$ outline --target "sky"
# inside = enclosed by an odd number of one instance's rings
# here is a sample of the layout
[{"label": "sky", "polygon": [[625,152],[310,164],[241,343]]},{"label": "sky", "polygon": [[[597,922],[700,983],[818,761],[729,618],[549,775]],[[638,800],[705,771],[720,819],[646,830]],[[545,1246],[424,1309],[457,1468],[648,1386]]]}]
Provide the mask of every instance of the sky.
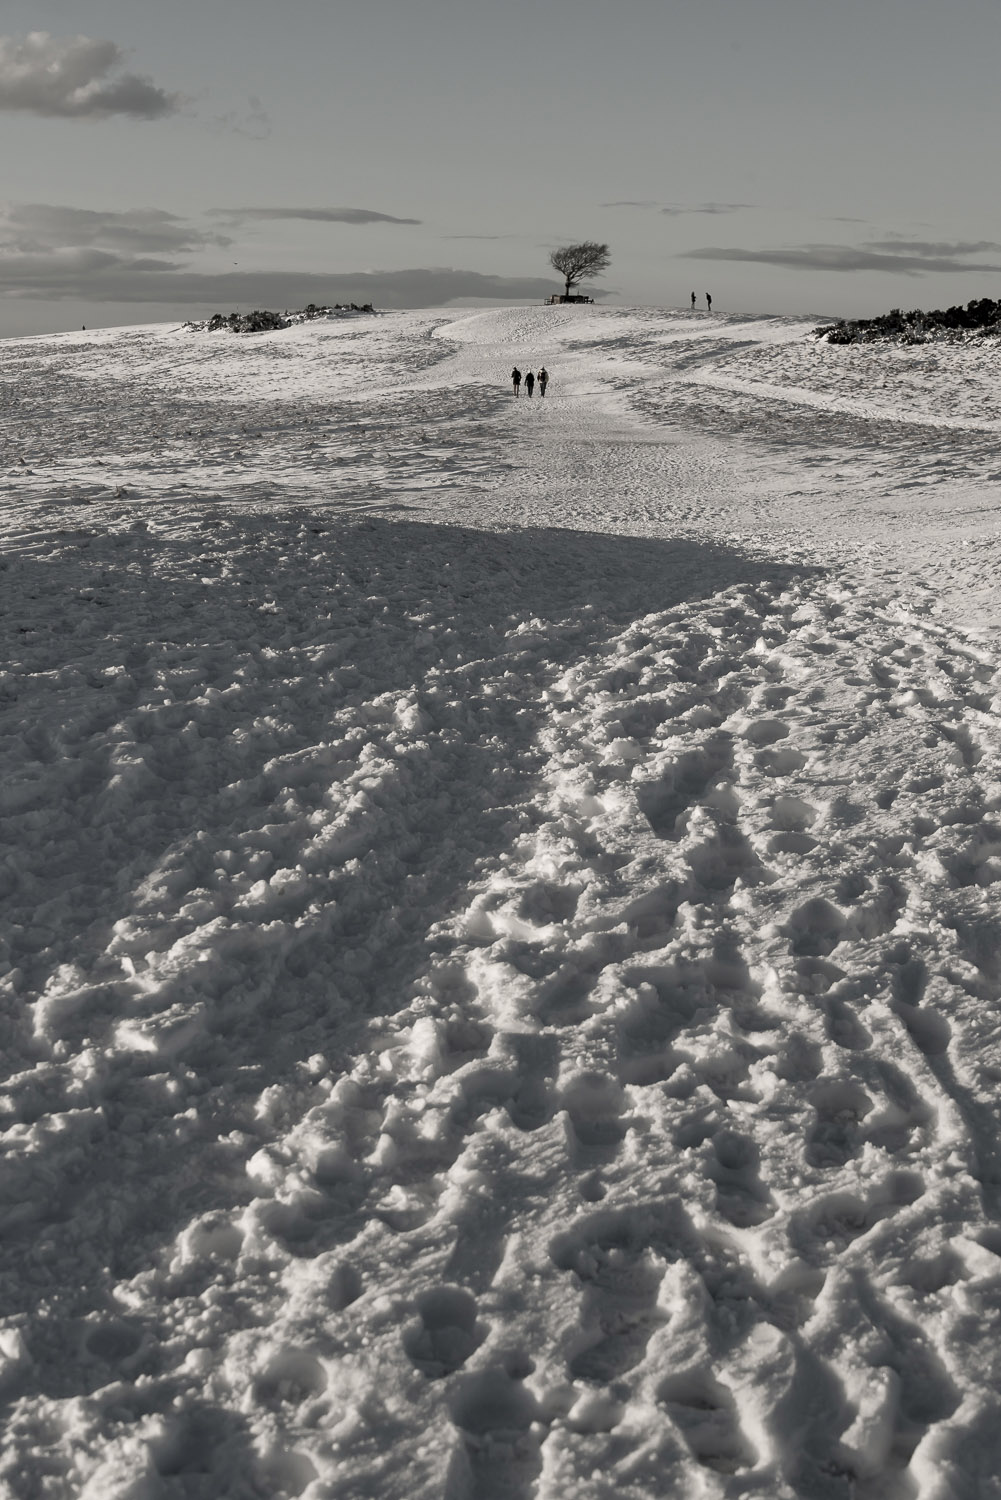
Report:
[{"label": "sky", "polygon": [[1001,296],[1001,205],[997,197],[996,61],[1001,54],[1001,9],[995,0],[620,0],[615,8],[588,0],[462,0],[171,0],[170,6],[137,6],[134,0],[7,0],[0,14],[0,123],[6,144],[0,218],[0,336],[207,316],[212,311],[356,300],[383,308],[506,300],[536,302],[562,287],[548,260],[554,247],[586,239],[608,243],[612,265],[589,290],[615,305],[688,305],[691,291],[719,311],[848,316]]}]

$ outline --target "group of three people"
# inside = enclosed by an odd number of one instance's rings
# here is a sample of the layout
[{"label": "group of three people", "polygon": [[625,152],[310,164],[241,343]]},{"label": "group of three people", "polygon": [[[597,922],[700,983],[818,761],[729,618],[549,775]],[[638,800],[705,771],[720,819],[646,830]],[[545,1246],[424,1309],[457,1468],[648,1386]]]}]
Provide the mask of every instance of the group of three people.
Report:
[{"label": "group of three people", "polygon": [[[532,397],[536,382],[538,383],[540,396],[545,397],[549,376],[544,366],[539,369],[537,377],[531,369],[523,378],[528,396]],[[523,377],[520,370],[517,366],[512,369],[512,382],[515,396],[519,396]]]}]

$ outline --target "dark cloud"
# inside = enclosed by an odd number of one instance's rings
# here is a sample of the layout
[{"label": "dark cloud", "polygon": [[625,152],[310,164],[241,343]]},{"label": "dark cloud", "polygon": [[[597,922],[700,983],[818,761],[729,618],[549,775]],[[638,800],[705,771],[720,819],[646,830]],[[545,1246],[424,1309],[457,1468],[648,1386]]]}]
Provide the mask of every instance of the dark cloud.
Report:
[{"label": "dark cloud", "polygon": [[423,222],[417,219],[397,217],[369,209],[345,207],[317,208],[300,207],[249,207],[251,208],[219,209],[215,211],[221,216],[233,220],[281,220],[288,219],[355,224],[381,222],[404,225],[416,225]]},{"label": "dark cloud", "polygon": [[696,215],[716,215],[727,214],[754,207],[754,205],[743,203],[707,203],[702,205],[688,206],[666,206],[660,210],[662,214],[669,216]]},{"label": "dark cloud", "polygon": [[146,77],[127,72],[108,77],[123,65],[124,55],[116,43],[81,36],[61,38],[42,32],[33,32],[22,38],[0,35],[0,109],[32,112],[46,116],[81,119],[99,119],[118,114],[145,119],[158,118],[175,112],[182,102],[179,95],[167,93]]},{"label": "dark cloud", "polygon": [[799,248],[750,250],[733,247],[704,247],[681,253],[681,258],[766,264],[797,270],[849,272],[884,272],[914,276],[929,272],[1001,272],[1001,265],[977,262],[958,262],[952,255],[894,254],[856,247],[821,245],[811,245]]},{"label": "dark cloud", "polygon": [[[328,273],[276,270],[203,270],[185,259],[189,252],[231,245],[228,236],[155,207],[117,212],[42,204],[15,204],[0,208],[0,294],[10,298],[158,304],[185,316],[187,310],[298,306],[310,302],[369,302],[385,308],[435,306],[458,300],[540,301],[555,289],[552,278],[497,276],[448,267]],[[408,224],[372,210],[261,209],[220,211],[225,218],[254,213],[266,217],[328,217],[348,215]]]},{"label": "dark cloud", "polygon": [[232,242],[227,236],[197,229],[177,216],[158,209],[135,209],[118,212],[90,210],[47,204],[13,204],[0,211],[0,247],[23,253],[94,246],[121,252],[144,252],[181,253],[209,245],[224,247]]},{"label": "dark cloud", "polygon": [[963,257],[976,254],[1001,252],[1001,244],[987,241],[969,242],[930,242],[910,240],[895,236],[890,236],[883,240],[865,242],[869,248],[882,252],[904,252],[920,256],[939,258]]},{"label": "dark cloud", "polygon": [[457,299],[540,301],[554,290],[551,279],[500,277],[452,268],[416,268],[397,271],[323,274],[288,271],[201,273],[161,260],[133,258],[95,249],[76,248],[39,254],[0,254],[0,294],[18,298],[79,299],[93,302],[146,303],[170,306],[179,315],[202,309],[227,310],[236,307],[280,307],[352,301],[387,308],[440,306]]},{"label": "dark cloud", "polygon": [[[755,206],[744,203],[717,203],[713,202],[694,205],[671,205],[658,207],[661,214],[669,216],[696,215],[712,215],[727,214]],[[601,208],[617,208],[624,207],[648,209],[657,208],[658,204],[651,200],[617,200],[600,204]]]},{"label": "dark cloud", "polygon": [[170,276],[176,272],[176,264],[172,261],[148,257],[130,257],[95,248],[72,247],[37,253],[0,253],[0,292],[15,296],[40,295],[59,297],[66,295],[83,295],[87,288],[102,287],[110,276]]}]

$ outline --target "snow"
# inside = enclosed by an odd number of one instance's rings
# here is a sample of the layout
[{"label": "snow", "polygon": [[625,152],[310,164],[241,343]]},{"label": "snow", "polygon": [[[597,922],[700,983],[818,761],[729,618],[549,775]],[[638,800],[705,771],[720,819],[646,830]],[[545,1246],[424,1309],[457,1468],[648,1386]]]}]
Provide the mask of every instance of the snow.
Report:
[{"label": "snow", "polygon": [[[996,1324],[1001,1287],[1001,1144],[997,1123],[1001,925],[999,353],[995,344],[831,347],[810,338],[812,322],[593,307],[396,313],[240,337],[160,326],[5,341],[0,366],[4,410],[0,830],[2,1102],[0,1188],[0,1493],[22,1500],[415,1500],[695,1499],[965,1500],[997,1493],[1001,1448]],[[547,397],[511,396],[513,363],[551,371]]]}]

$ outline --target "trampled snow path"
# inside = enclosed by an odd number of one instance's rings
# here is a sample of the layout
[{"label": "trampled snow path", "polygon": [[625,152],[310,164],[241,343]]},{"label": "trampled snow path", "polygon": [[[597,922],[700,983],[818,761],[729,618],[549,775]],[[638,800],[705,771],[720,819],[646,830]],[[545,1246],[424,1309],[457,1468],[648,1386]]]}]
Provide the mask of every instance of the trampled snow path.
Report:
[{"label": "trampled snow path", "polygon": [[[134,330],[3,345],[9,466],[2,604],[8,647],[0,687],[4,1057],[0,1386],[7,1421],[0,1482],[15,1500],[432,1497],[460,1500],[689,1496],[948,1500],[994,1494],[999,1466],[996,1310],[1001,1284],[1001,1145],[998,1134],[1001,834],[997,639],[983,622],[996,597],[990,357],[977,347],[914,352],[901,377],[973,424],[958,437],[873,393],[877,364],[805,343],[797,326],[591,310],[517,309],[312,326],[252,340]],[[554,371],[547,403],[513,402],[503,385],[513,357]],[[916,481],[908,534],[885,531],[895,482]],[[827,416],[811,435],[792,397],[821,390]]]}]

